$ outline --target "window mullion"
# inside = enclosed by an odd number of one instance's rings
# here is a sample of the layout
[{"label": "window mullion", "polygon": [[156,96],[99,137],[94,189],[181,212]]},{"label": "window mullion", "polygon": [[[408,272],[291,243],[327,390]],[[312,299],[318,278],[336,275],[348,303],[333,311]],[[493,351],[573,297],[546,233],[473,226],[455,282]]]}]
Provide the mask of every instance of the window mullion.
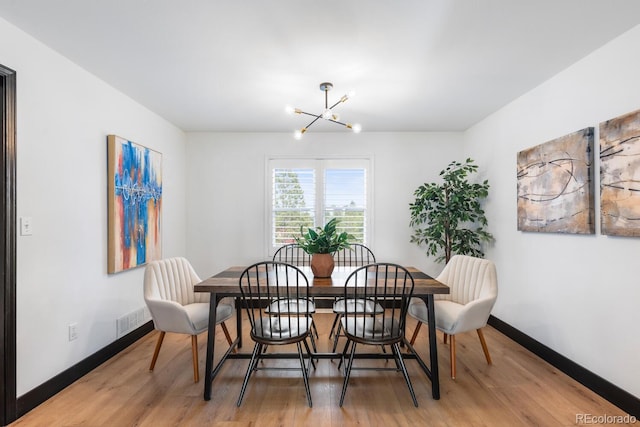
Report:
[{"label": "window mullion", "polygon": [[315,215],[317,226],[322,226],[326,223],[325,212],[325,162],[319,159],[316,164],[316,210]]}]

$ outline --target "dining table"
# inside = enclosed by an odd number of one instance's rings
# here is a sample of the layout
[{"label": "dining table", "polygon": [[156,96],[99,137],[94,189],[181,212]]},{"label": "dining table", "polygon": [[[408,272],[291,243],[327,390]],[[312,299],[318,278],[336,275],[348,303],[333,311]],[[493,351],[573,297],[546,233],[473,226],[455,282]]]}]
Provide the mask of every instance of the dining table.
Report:
[{"label": "dining table", "polygon": [[[242,358],[251,358],[251,353],[236,352],[236,348],[242,348],[242,322],[241,307],[238,302],[241,296],[239,280],[246,266],[232,266],[196,284],[194,291],[210,293],[208,328],[204,382],[204,399],[208,401],[211,397],[213,380],[227,359]],[[449,287],[420,270],[414,267],[406,267],[414,280],[413,297],[423,299],[427,305],[428,323],[428,337],[429,365],[424,361],[406,338],[403,343],[409,350],[408,354],[403,354],[403,359],[416,359],[431,382],[433,399],[438,400],[440,395],[434,305],[434,294],[449,294]],[[236,301],[236,327],[237,335],[228,349],[214,367],[215,334],[216,328],[216,309],[221,299],[230,297]],[[309,266],[297,267],[302,271],[309,282],[309,296],[315,298],[335,299],[344,296],[344,288],[346,279],[357,267],[336,266],[330,277],[323,278],[315,277]],[[342,353],[319,353],[315,352],[311,355],[314,359],[327,358],[340,358]],[[385,358],[392,357],[387,354],[363,354],[358,357]],[[290,357],[298,357],[296,353]],[[277,357],[284,357],[281,353]]]}]

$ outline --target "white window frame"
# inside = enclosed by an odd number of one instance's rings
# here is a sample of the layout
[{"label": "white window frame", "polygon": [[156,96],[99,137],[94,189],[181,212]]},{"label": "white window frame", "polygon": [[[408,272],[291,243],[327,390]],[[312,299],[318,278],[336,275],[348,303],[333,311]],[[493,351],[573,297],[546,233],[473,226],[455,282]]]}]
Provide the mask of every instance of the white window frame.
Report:
[{"label": "white window frame", "polygon": [[373,193],[374,189],[373,172],[373,160],[370,156],[354,157],[286,157],[275,156],[266,158],[265,175],[265,206],[266,230],[265,242],[267,258],[271,258],[278,247],[273,245],[272,232],[273,222],[272,207],[273,189],[272,174],[274,168],[297,169],[301,168],[316,169],[315,221],[324,221],[324,169],[353,169],[358,168],[365,169],[365,193],[366,204],[365,227],[366,239],[365,243],[368,247],[373,248]]}]

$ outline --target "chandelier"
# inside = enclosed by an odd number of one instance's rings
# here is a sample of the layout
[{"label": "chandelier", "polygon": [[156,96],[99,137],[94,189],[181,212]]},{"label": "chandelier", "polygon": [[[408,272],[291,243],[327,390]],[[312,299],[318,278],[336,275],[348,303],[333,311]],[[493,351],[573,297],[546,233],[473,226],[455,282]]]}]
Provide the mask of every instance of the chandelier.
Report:
[{"label": "chandelier", "polygon": [[294,138],[300,140],[302,136],[317,120],[322,119],[344,126],[349,129],[358,134],[361,130],[361,126],[358,124],[345,123],[340,121],[339,115],[335,112],[333,110],[337,105],[346,101],[353,96],[353,93],[343,95],[337,102],[330,106],[328,104],[328,92],[333,88],[333,84],[328,82],[324,82],[319,85],[320,90],[324,92],[325,96],[325,110],[319,115],[306,112],[296,108],[287,107],[287,112],[291,114],[294,113],[307,115],[313,117],[313,120],[306,126],[299,130],[296,130],[294,134]]}]

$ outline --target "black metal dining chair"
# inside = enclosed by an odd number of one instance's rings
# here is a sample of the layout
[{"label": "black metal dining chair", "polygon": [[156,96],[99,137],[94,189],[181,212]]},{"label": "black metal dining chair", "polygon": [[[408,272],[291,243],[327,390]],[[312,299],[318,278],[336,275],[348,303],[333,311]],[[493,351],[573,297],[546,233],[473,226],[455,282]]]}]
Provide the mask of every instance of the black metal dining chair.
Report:
[{"label": "black metal dining chair", "polygon": [[[303,266],[310,266],[311,262],[311,255],[309,254],[297,244],[293,243],[284,245],[277,249],[273,257],[273,262],[281,262],[293,265],[298,267]],[[282,310],[287,310],[293,312],[309,310],[312,314],[316,312],[316,306],[313,298],[304,299],[286,300],[278,300],[271,303],[268,310],[275,315]],[[315,339],[319,337],[315,323],[312,323],[312,333],[310,337],[313,350],[317,351]],[[298,306],[304,306],[299,310]]]},{"label": "black metal dining chair", "polygon": [[[307,299],[309,288],[308,280],[301,270],[292,265],[280,262],[266,261],[252,265],[244,270],[239,280],[241,295],[241,304],[246,310],[251,327],[250,336],[255,344],[237,403],[237,407],[241,405],[249,379],[253,372],[265,369],[301,369],[309,407],[312,406],[308,375],[313,361],[307,338],[310,337],[313,320],[309,305],[298,305],[296,311],[283,309],[276,315],[267,309],[273,301],[289,301]],[[258,363],[265,358],[264,347],[270,345],[287,345],[296,344],[300,364],[300,368],[267,366]],[[271,353],[269,359],[277,357],[277,353]],[[305,345],[306,357],[301,346]]]},{"label": "black metal dining chair", "polygon": [[[413,293],[414,281],[409,271],[401,266],[389,263],[377,263],[361,267],[350,274],[345,283],[344,294],[344,299],[367,300],[384,308],[383,312],[373,315],[358,309],[356,305],[347,305],[340,322],[347,341],[342,352],[342,362],[345,366],[344,379],[340,403],[342,408],[352,369],[392,370],[402,372],[415,406],[419,406],[400,350],[400,343],[404,341],[406,320],[409,301]],[[395,367],[363,367],[353,368],[357,344],[383,346],[390,345],[395,361]]]},{"label": "black metal dining chair", "polygon": [[[332,308],[335,315],[329,335],[329,339],[333,336],[334,341],[332,351],[335,352],[338,344],[338,340],[341,335],[341,327],[339,320],[346,310],[345,305],[351,305],[351,308],[362,310],[371,314],[379,313],[382,309],[369,301],[339,298],[334,301]],[[367,246],[357,243],[353,243],[349,247],[336,252],[334,255],[334,260],[337,266],[348,267],[359,267],[376,262],[374,254]]]}]

